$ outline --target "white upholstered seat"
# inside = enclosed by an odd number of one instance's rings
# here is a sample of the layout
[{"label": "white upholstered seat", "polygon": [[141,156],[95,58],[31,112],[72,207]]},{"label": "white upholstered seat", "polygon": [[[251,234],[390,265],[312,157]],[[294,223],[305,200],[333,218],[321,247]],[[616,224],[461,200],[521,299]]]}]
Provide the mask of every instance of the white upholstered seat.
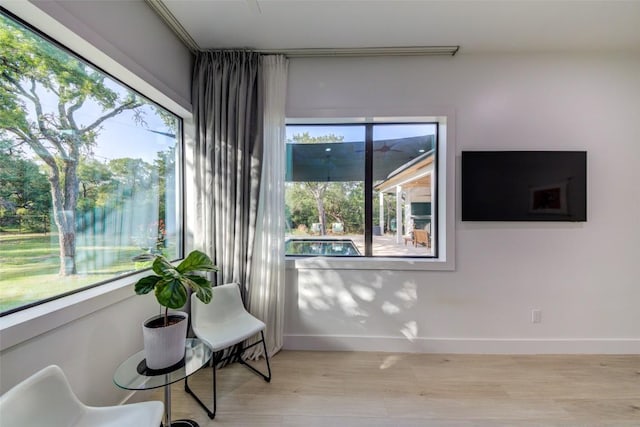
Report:
[{"label": "white upholstered seat", "polygon": [[[185,388],[207,412],[210,418],[214,419],[216,410],[216,364],[221,361],[231,359],[243,364],[263,378],[268,383],[271,379],[271,371],[263,332],[266,326],[263,322],[252,315],[244,308],[238,283],[230,283],[217,286],[212,289],[212,298],[210,304],[203,304],[194,293],[191,298],[191,314],[192,328],[195,335],[209,346],[214,351],[213,366],[213,410],[208,408],[189,387],[187,378],[185,381]],[[268,375],[260,372],[241,358],[243,351],[258,344],[262,343],[268,371]],[[246,347],[241,347],[244,341],[260,332],[261,339],[253,344]],[[230,354],[224,357],[216,357],[216,353],[237,345]]]},{"label": "white upholstered seat", "polygon": [[193,293],[192,298],[192,328],[196,336],[204,342],[215,352],[239,343],[264,330],[265,324],[246,311],[243,305],[238,284],[231,283],[214,287],[212,291],[212,301],[208,304],[203,304]]},{"label": "white upholstered seat", "polygon": [[0,426],[46,427],[158,427],[162,419],[164,407],[162,402],[156,401],[136,403],[124,405],[104,407],[93,407],[83,404],[73,392],[68,381],[60,367],[52,364],[34,374],[15,386],[0,397]]}]

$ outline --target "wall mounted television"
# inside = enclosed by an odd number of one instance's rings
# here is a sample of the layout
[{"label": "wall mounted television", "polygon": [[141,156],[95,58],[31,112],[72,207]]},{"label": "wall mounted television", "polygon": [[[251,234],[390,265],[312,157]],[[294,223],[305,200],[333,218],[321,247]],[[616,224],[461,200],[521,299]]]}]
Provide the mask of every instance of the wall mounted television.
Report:
[{"label": "wall mounted television", "polygon": [[569,221],[574,222],[587,220],[587,153],[583,151],[463,151],[461,161],[462,189],[462,221]]}]

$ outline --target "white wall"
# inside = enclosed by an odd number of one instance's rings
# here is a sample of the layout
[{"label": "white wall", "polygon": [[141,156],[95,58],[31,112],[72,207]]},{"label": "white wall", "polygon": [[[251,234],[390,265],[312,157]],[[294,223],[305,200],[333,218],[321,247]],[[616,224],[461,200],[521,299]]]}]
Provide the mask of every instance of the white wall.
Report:
[{"label": "white wall", "polygon": [[[425,116],[444,107],[454,112],[458,165],[460,151],[477,149],[552,150],[588,150],[588,221],[584,223],[497,223],[461,222],[456,211],[456,272],[293,268],[287,270],[286,348],[383,350],[388,351],[545,353],[640,353],[640,283],[637,278],[640,202],[640,56],[636,55],[499,55],[459,55],[455,57],[295,59],[290,63],[287,111],[291,117],[314,110],[324,115],[345,110],[383,111],[386,116],[396,110]],[[531,309],[542,309],[542,323],[531,323]]]},{"label": "white wall", "polygon": [[[34,372],[50,364],[59,364],[68,376],[74,390],[84,402],[93,405],[115,404],[129,397],[130,393],[119,389],[113,383],[113,373],[120,363],[142,348],[141,322],[157,312],[159,307],[153,295],[136,296],[133,289],[134,277],[90,292],[94,296],[89,300],[78,301],[78,295],[58,300],[38,307],[0,318],[0,394]],[[142,1],[97,2],[49,1],[37,2],[40,9],[30,3],[21,1],[2,1],[2,6],[74,49],[91,61],[113,73],[148,97],[188,119],[190,111],[191,54]]]},{"label": "white wall", "polygon": [[[52,0],[29,0],[36,6],[74,32],[127,69],[127,73],[133,73],[190,112],[191,89],[190,85],[193,58],[190,52],[144,1],[135,0],[102,1]],[[164,99],[156,99],[155,94],[147,94],[152,100],[162,103]],[[180,115],[181,111],[173,111]]]}]

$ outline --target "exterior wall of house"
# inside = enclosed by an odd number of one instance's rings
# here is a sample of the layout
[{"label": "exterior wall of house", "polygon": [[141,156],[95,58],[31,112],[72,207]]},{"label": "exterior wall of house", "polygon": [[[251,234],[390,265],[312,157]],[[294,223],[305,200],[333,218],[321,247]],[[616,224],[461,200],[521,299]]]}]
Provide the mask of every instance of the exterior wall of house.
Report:
[{"label": "exterior wall of house", "polygon": [[[14,314],[0,318],[0,394],[36,371],[50,364],[58,364],[64,371],[80,399],[90,405],[106,405],[118,403],[130,397],[131,393],[117,388],[113,383],[112,376],[119,364],[129,356],[142,349],[142,321],[160,311],[153,295],[136,296],[133,287],[135,277],[115,283]],[[162,104],[188,120],[190,115],[191,54],[143,1],[92,2],[56,1],[28,2],[23,1],[2,1],[2,6],[74,50],[95,64],[116,76],[151,99]],[[137,394],[132,400],[144,399],[144,395]]]},{"label": "exterior wall of house", "polygon": [[[287,287],[286,348],[489,353],[640,353],[640,288],[637,277],[640,201],[640,171],[635,164],[640,157],[640,59],[637,54],[459,54],[453,57],[291,59],[286,113],[290,116],[335,115],[404,115],[428,116],[444,109],[455,114],[456,178],[459,195],[459,157],[462,150],[586,150],[588,154],[588,221],[583,223],[460,222],[460,200],[457,196],[455,271],[419,271],[396,265],[394,269],[360,270],[354,261],[341,270],[334,261],[329,267],[288,262]],[[541,323],[531,323],[533,309],[542,310]]]}]

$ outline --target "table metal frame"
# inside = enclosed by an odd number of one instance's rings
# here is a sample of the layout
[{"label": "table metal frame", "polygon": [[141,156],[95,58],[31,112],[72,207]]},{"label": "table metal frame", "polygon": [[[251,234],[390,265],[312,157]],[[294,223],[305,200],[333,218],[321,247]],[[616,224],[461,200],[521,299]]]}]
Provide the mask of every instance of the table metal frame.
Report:
[{"label": "table metal frame", "polygon": [[144,368],[145,352],[141,351],[131,356],[119,366],[114,374],[114,382],[119,388],[130,390],[148,390],[164,386],[164,404],[165,408],[164,427],[199,427],[194,420],[181,420],[171,421],[171,384],[183,380],[209,364],[212,356],[212,350],[198,338],[188,338],[185,347],[185,357],[183,361],[167,369],[155,371]]}]

